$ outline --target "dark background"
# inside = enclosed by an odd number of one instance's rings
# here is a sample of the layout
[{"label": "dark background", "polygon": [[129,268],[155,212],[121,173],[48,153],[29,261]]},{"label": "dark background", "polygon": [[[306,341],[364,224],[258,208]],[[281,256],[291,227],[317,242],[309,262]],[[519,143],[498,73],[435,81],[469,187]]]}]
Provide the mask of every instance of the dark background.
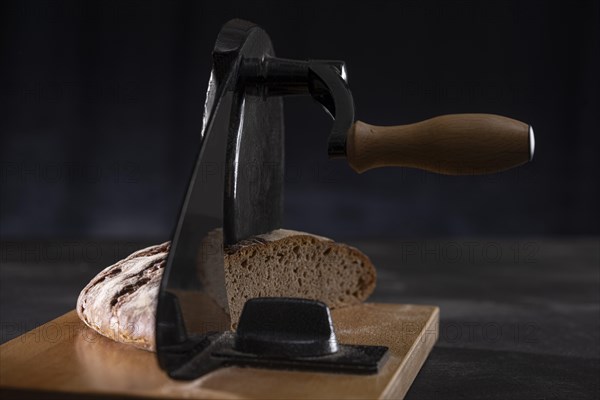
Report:
[{"label": "dark background", "polygon": [[531,164],[504,173],[480,177],[446,177],[418,171],[390,169],[355,174],[344,161],[328,161],[325,150],[330,118],[309,98],[286,99],[287,159],[286,226],[341,238],[396,236],[497,235],[564,235],[600,233],[599,157],[599,2],[498,1],[298,2],[168,2],[146,1],[96,2],[62,1],[1,2],[1,40],[1,234],[3,238],[54,237],[169,238],[199,141],[203,106],[214,41],[221,25],[234,16],[252,20],[268,30],[280,57],[346,60],[358,118],[373,124],[405,124],[445,113],[482,112],[501,114],[533,124],[536,134],[536,156]]},{"label": "dark background", "polygon": [[[409,398],[493,398],[598,399],[600,391],[600,219],[599,94],[600,4],[596,1],[553,1],[242,2],[117,1],[0,1],[0,344],[73,309],[79,291],[102,269],[140,248],[170,237],[198,146],[213,43],[220,28],[229,18],[240,17],[259,23],[270,33],[279,57],[346,60],[358,118],[372,124],[404,124],[447,113],[474,112],[497,113],[533,124],[537,138],[534,162],[504,173],[478,177],[446,177],[415,170],[383,169],[356,175],[344,161],[328,161],[325,150],[330,118],[309,98],[286,99],[286,226],[344,240],[364,251],[377,267],[378,287],[369,301],[437,305],[441,308],[440,339],[412,386]],[[486,336],[483,328],[491,324],[503,328],[499,338]]]}]

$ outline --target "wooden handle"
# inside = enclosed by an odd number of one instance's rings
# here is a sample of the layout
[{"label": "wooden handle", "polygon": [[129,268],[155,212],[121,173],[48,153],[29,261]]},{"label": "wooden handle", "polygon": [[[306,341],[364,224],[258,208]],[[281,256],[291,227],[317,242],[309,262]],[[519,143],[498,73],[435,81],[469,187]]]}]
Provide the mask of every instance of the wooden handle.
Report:
[{"label": "wooden handle", "polygon": [[533,129],[525,123],[501,116],[489,114],[456,114],[437,117],[409,125],[380,127],[357,121],[347,134],[347,158],[353,169],[360,173],[373,168],[387,166],[411,167],[448,175],[475,175],[502,171],[522,164],[532,159],[534,150],[534,140]]}]

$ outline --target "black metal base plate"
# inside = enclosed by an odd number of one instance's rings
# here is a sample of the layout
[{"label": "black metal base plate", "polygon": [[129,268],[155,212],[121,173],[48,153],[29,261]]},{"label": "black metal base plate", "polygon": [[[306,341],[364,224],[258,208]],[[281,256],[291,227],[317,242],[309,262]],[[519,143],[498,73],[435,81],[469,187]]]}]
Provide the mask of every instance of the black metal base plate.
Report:
[{"label": "black metal base plate", "polygon": [[222,359],[226,364],[248,366],[260,368],[306,370],[340,373],[367,374],[373,374],[378,372],[379,367],[385,360],[387,356],[388,347],[380,346],[346,345],[340,344],[337,352],[329,355],[314,357],[281,358],[260,356],[236,351],[231,348],[227,348],[211,353],[214,358]]},{"label": "black metal base plate", "polygon": [[245,353],[234,350],[235,342],[235,332],[226,332],[212,337],[212,343],[186,362],[182,363],[180,367],[170,373],[171,378],[186,380],[191,380],[223,367],[232,366],[237,366],[261,368],[315,371],[334,373],[375,374],[388,357],[388,348],[383,346],[371,346],[339,344],[338,352],[328,355],[313,357],[289,357],[283,358]]}]

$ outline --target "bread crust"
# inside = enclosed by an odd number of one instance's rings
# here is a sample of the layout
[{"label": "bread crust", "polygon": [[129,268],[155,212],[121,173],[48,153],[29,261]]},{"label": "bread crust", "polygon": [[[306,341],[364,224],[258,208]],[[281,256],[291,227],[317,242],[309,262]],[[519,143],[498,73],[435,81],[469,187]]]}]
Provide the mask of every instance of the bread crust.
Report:
[{"label": "bread crust", "polygon": [[147,350],[154,350],[154,332],[155,310],[159,287],[171,242],[167,242],[140,250],[100,272],[81,292],[78,298],[76,309],[81,320],[88,326],[103,335],[117,341],[130,344],[136,347]]}]

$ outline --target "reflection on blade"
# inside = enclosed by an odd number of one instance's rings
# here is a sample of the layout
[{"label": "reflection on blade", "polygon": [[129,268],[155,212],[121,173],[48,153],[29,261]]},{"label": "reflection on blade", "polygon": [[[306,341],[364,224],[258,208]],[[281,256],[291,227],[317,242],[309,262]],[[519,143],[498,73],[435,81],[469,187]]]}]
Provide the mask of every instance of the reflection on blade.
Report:
[{"label": "reflection on blade", "polygon": [[225,288],[223,260],[223,249],[222,236],[219,231],[223,225],[224,167],[227,141],[232,103],[232,93],[223,93],[218,104],[213,104],[212,120],[208,122],[208,129],[204,132],[199,155],[181,211],[168,258],[159,298],[156,319],[156,346],[160,365],[172,375],[176,369],[204,347],[208,332],[226,332],[230,326],[229,316],[207,295],[199,273],[199,265],[205,271],[210,271],[212,281],[217,281],[220,288]]}]

